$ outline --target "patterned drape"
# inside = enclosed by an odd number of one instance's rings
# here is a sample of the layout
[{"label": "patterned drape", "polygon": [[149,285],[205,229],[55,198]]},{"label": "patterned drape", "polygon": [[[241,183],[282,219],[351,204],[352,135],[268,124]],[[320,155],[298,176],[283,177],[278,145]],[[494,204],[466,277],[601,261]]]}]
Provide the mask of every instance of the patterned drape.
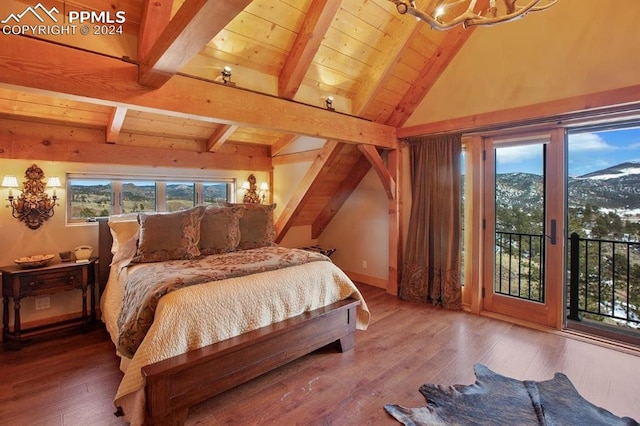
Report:
[{"label": "patterned drape", "polygon": [[408,142],[411,172],[412,199],[411,210],[399,295],[404,300],[429,303],[451,309],[461,309],[460,265],[461,247],[461,135],[443,135],[443,136],[411,138]]}]

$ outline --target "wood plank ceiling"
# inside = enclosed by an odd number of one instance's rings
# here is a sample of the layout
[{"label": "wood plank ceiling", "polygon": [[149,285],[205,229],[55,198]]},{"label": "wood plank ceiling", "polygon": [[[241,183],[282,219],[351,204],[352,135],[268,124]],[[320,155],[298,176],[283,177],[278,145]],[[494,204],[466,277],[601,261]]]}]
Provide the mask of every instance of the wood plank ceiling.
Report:
[{"label": "wood plank ceiling", "polygon": [[[125,35],[138,43],[121,61],[138,69],[137,83],[147,90],[171,92],[171,87],[200,87],[195,84],[222,85],[221,69],[231,66],[235,93],[248,92],[261,95],[267,104],[272,97],[292,101],[270,113],[297,116],[310,115],[326,121],[325,99],[333,96],[335,124],[352,127],[353,116],[365,127],[400,128],[474,30],[463,29],[438,32],[412,18],[398,15],[393,4],[386,0],[48,0],[40,3],[61,10],[126,11]],[[0,77],[0,135],[2,143],[22,141],[45,130],[49,138],[75,144],[92,142],[111,145],[123,150],[117,156],[98,148],[105,162],[123,162],[141,146],[201,153],[222,153],[267,158],[269,169],[278,163],[282,151],[302,134],[328,139],[323,149],[287,155],[287,161],[314,161],[277,223],[280,239],[291,225],[311,225],[316,239],[373,164],[384,177],[378,150],[362,147],[369,142],[380,150],[392,149],[396,141],[362,140],[347,136],[338,141],[320,121],[317,130],[287,123],[269,126],[252,116],[237,122],[223,113],[225,107],[220,97],[220,113],[194,114],[167,110],[120,96],[117,91],[101,96],[53,81],[53,75],[69,73],[55,64],[42,64],[50,75],[30,84],[25,76],[33,67],[16,68],[18,44],[30,53],[34,63],[56,56],[53,49],[64,49],[65,55],[79,72],[94,73],[83,61],[99,65],[102,57],[113,57],[117,48],[101,46],[99,37],[90,45],[80,36],[57,39],[53,36],[27,38],[21,35],[2,35],[14,39],[0,47],[0,65],[5,70]],[[0,153],[0,158],[28,158],[35,150],[9,146]],[[265,163],[215,162],[221,167],[258,169]],[[418,8],[434,8],[435,0],[416,1]],[[11,0],[14,11],[33,2]],[[191,80],[191,86],[177,85],[184,78]],[[82,136],[77,136],[71,129],[79,129]],[[60,161],[70,159],[60,153]],[[91,155],[83,161],[95,161]]]}]

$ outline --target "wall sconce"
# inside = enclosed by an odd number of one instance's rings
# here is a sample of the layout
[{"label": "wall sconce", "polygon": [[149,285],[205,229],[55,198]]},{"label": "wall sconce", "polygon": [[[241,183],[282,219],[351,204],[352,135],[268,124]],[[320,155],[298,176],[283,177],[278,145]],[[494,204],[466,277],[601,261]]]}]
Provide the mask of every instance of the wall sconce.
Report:
[{"label": "wall sconce", "polygon": [[269,189],[268,183],[266,182],[262,182],[260,186],[260,192],[259,194],[261,198],[261,202],[264,203],[265,203],[267,194]]},{"label": "wall sconce", "polygon": [[333,106],[333,97],[329,96],[325,99],[325,105],[327,110],[334,111],[335,111],[335,108]]},{"label": "wall sconce", "polygon": [[265,202],[267,193],[269,188],[266,182],[261,183],[259,193],[258,189],[255,176],[252,174],[248,176],[248,180],[243,183],[241,187],[245,192],[243,199],[243,203],[249,203],[260,204]]},{"label": "wall sconce", "polygon": [[221,72],[223,83],[228,85],[235,86],[235,83],[231,82],[232,71],[231,67],[227,66],[224,66]]},{"label": "wall sconce", "polygon": [[26,180],[23,184],[22,193],[16,198],[13,196],[12,189],[19,187],[15,176],[4,176],[1,186],[9,188],[8,202],[12,209],[13,217],[25,222],[26,226],[34,230],[40,227],[46,220],[54,215],[54,208],[56,204],[57,197],[55,192],[57,187],[61,186],[59,178],[53,177],[49,179],[49,186],[54,188],[52,197],[45,193],[44,172],[36,165],[34,164],[26,170],[25,175]]}]

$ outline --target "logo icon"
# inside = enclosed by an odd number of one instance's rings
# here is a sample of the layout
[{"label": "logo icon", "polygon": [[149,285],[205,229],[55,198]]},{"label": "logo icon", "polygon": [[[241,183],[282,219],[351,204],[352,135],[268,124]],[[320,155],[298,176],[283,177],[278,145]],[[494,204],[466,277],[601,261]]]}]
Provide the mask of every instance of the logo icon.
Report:
[{"label": "logo icon", "polygon": [[2,24],[6,24],[13,19],[18,24],[24,16],[30,13],[38,19],[42,23],[46,22],[45,21],[41,14],[48,16],[53,22],[57,23],[58,21],[54,13],[59,15],[59,10],[54,6],[49,10],[40,3],[33,7],[29,6],[22,12],[18,14],[11,13],[6,19],[1,21]]}]

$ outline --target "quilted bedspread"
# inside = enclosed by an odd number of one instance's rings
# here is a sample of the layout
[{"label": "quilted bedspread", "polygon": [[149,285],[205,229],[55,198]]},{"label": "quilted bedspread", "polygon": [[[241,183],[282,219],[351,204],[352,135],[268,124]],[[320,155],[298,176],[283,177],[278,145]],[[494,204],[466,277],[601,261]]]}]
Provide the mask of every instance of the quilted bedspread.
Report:
[{"label": "quilted bedspread", "polygon": [[[350,297],[360,300],[356,321],[358,329],[366,329],[369,321],[369,312],[366,304],[358,290],[344,272],[328,260],[314,262],[238,277],[209,282],[182,288],[164,295],[158,302],[154,320],[134,355],[130,360],[123,358],[124,375],[115,398],[115,405],[123,408],[125,419],[134,424],[142,424],[144,417],[144,396],[141,370],[143,366],[259,328]],[[121,273],[112,273],[101,303],[105,323],[115,344],[118,332],[117,322],[123,300],[125,276],[135,274],[142,264],[123,269]]]},{"label": "quilted bedspread", "polygon": [[171,292],[188,286],[279,269],[316,261],[328,261],[327,257],[319,253],[295,249],[289,249],[275,246],[258,249],[244,250],[224,254],[193,259],[148,263],[141,265],[128,275],[123,305],[118,322],[119,335],[118,340],[118,350],[121,355],[131,358],[144,338],[153,321],[157,304],[161,297]]}]

